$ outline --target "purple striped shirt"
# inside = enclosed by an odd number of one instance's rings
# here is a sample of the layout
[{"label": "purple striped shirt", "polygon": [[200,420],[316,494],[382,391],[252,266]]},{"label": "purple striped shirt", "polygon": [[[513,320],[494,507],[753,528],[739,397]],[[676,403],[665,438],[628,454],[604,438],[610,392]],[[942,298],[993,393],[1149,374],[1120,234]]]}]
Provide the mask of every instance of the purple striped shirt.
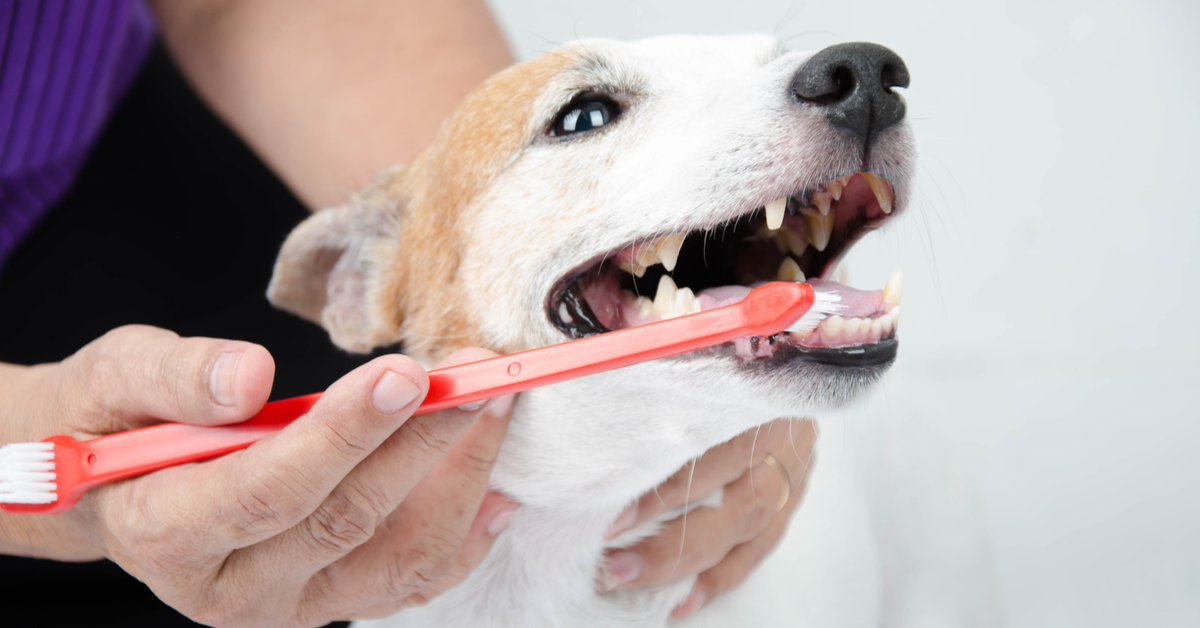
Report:
[{"label": "purple striped shirt", "polygon": [[139,0],[0,0],[0,103],[0,269],[18,242],[36,223],[40,216],[67,191],[108,117],[135,76],[155,37],[152,14]]}]

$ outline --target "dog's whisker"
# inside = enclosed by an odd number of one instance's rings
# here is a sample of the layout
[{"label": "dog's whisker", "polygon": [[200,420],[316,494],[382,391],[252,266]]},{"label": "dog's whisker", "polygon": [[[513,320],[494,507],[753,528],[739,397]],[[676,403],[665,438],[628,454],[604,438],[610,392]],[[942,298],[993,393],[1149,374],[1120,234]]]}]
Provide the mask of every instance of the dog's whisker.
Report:
[{"label": "dog's whisker", "polygon": [[682,523],[681,538],[679,551],[676,562],[671,571],[672,575],[677,570],[681,562],[686,540],[687,518],[689,510],[691,485],[696,465],[698,461],[699,457],[691,459],[687,489],[685,496],[685,502]]},{"label": "dog's whisker", "polygon": [[758,435],[761,429],[761,424],[756,427],[754,439],[752,441],[752,445],[750,454],[749,469],[752,494],[756,496],[756,491],[754,483],[754,479],[753,470],[755,465],[754,463],[755,459],[754,452]]}]

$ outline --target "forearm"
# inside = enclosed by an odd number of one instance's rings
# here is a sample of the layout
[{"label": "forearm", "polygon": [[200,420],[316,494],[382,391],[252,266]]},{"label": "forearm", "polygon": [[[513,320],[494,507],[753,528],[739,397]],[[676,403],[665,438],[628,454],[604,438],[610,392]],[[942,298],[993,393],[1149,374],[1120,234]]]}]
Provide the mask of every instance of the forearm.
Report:
[{"label": "forearm", "polygon": [[442,120],[475,85],[513,61],[506,44],[483,0],[341,0],[333,2],[326,0],[154,0],[154,7],[167,45],[195,88],[307,205],[314,209],[335,204],[369,181],[381,167],[409,161],[435,134]]}]

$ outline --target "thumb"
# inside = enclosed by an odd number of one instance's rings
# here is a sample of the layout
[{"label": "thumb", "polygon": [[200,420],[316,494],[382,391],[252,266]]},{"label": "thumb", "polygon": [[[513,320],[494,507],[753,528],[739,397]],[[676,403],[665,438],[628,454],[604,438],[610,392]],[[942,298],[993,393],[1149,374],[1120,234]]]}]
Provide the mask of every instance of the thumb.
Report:
[{"label": "thumb", "polygon": [[[266,349],[253,343],[209,338],[182,338],[173,332],[149,326],[132,325],[115,329],[94,341],[63,362],[59,393],[70,406],[84,409],[89,416],[72,418],[84,420],[75,427],[88,432],[103,433],[136,427],[161,420],[201,425],[232,423],[247,419],[259,411],[269,397],[274,371],[274,361]],[[87,400],[82,405],[68,400]]]}]

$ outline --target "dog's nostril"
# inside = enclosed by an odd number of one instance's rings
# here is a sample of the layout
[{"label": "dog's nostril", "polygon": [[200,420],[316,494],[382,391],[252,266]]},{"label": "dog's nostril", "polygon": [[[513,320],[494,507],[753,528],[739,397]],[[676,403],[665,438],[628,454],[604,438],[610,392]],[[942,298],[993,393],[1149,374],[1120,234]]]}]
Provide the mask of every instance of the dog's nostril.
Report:
[{"label": "dog's nostril", "polygon": [[909,74],[903,60],[888,48],[874,44],[858,42],[831,46],[817,53],[801,66],[791,82],[791,91],[798,101],[806,105],[823,107],[830,122],[848,134],[866,150],[871,146],[882,132],[902,120],[905,114],[905,102],[891,90],[895,87],[909,87]]}]

